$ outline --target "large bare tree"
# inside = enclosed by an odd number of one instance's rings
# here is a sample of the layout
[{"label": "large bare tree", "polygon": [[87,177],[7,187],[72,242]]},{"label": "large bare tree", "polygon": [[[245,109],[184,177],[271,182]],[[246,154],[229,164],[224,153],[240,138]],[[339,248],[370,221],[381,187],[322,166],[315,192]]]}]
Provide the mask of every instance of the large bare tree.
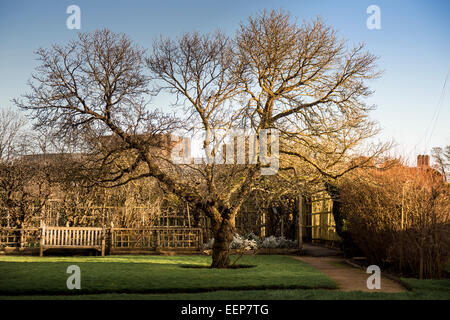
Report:
[{"label": "large bare tree", "polygon": [[[249,129],[261,140],[264,135],[263,130],[275,130],[266,138],[273,143],[276,139],[275,132],[280,132],[280,159],[273,148],[269,152],[279,160],[284,172],[292,172],[286,177],[296,183],[319,178],[335,179],[364,162],[347,162],[360,142],[376,133],[376,126],[366,117],[371,108],[362,100],[371,93],[364,82],[377,76],[374,63],[375,57],[363,50],[363,45],[350,49],[337,39],[333,31],[319,20],[298,26],[285,12],[272,11],[262,13],[241,24],[234,39],[219,32],[211,34],[185,33],[175,40],[162,38],[154,42],[150,55],[144,60],[144,52],[124,35],[105,30],[80,35],[78,39],[65,46],[55,46],[37,51],[41,63],[30,84],[31,92],[15,102],[19,107],[32,112],[38,127],[53,128],[57,136],[83,141],[87,150],[96,151],[98,156],[94,164],[98,169],[95,180],[109,185],[116,185],[147,177],[155,178],[163,189],[185,200],[198,212],[204,212],[211,220],[215,238],[212,267],[226,267],[230,264],[229,247],[234,231],[236,215],[261,178],[261,170],[268,164],[259,157],[247,164],[221,164],[211,160],[224,151],[219,142],[228,141],[234,128]],[[206,161],[177,164],[172,159],[153,152],[160,135],[181,129],[187,132],[204,131],[203,145]],[[174,96],[174,104],[182,107],[181,122],[166,114],[148,109],[149,83],[156,92],[165,91]],[[101,142],[107,133],[113,136],[107,144]],[[382,147],[371,152],[370,158],[380,154]],[[115,160],[120,157],[122,165],[118,166]],[[213,133],[220,129],[222,134],[218,136]],[[126,162],[122,157],[126,150]]]}]

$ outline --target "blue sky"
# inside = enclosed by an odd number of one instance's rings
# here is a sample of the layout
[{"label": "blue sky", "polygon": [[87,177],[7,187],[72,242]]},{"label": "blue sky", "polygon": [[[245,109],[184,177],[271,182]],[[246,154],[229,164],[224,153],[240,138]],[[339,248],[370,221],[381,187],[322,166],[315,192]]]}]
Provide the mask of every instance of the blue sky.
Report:
[{"label": "blue sky", "polygon": [[[450,78],[444,91],[444,81],[450,69],[450,0],[412,1],[350,0],[334,1],[330,0],[314,1],[295,0],[289,1],[212,1],[104,1],[59,0],[45,1],[0,1],[0,107],[13,107],[11,100],[27,91],[26,82],[36,66],[34,51],[40,47],[48,47],[54,43],[64,43],[75,37],[78,31],[66,29],[66,8],[73,3],[81,8],[81,31],[86,32],[106,27],[118,32],[124,32],[144,47],[150,48],[153,39],[161,34],[174,37],[184,31],[213,31],[219,28],[232,35],[241,21],[263,9],[282,8],[300,19],[310,20],[319,15],[343,37],[351,43],[365,42],[369,50],[380,57],[379,66],[384,72],[382,78],[370,84],[376,93],[368,101],[379,106],[372,114],[372,118],[378,121],[383,129],[382,140],[394,139],[398,145],[393,154],[414,158],[416,153],[428,153],[433,146],[450,145]],[[369,5],[378,5],[381,10],[381,30],[370,30],[365,26],[368,15],[365,11]]]}]

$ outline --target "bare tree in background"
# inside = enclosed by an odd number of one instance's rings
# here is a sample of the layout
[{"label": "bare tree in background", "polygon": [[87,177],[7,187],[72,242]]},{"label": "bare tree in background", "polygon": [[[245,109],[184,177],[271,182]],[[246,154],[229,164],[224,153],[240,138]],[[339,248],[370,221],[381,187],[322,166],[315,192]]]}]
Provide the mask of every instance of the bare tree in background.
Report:
[{"label": "bare tree in background", "polygon": [[[134,180],[149,177],[155,178],[166,192],[171,192],[189,203],[197,211],[202,211],[212,220],[214,239],[212,267],[227,267],[230,263],[229,246],[233,236],[236,215],[261,178],[260,169],[265,165],[259,160],[252,164],[223,165],[210,161],[222,150],[211,131],[219,129],[225,131],[225,136],[235,128],[250,129],[259,136],[263,129],[279,129],[283,169],[291,169],[297,173],[295,183],[309,176],[335,179],[363,163],[348,163],[349,158],[361,141],[376,134],[376,125],[366,118],[371,108],[361,100],[371,94],[364,82],[377,76],[374,65],[375,57],[363,51],[363,45],[348,50],[320,20],[299,26],[286,13],[274,11],[268,13],[264,12],[242,24],[234,40],[219,32],[205,35],[187,33],[175,40],[162,38],[154,43],[152,54],[144,61],[144,51],[133,43],[124,35],[105,30],[80,35],[76,42],[37,51],[41,63],[30,84],[31,92],[15,102],[18,106],[31,112],[35,119],[37,127],[51,128],[56,136],[82,143],[84,148],[97,156],[89,167],[98,170],[91,176],[94,182],[111,186],[124,184]],[[206,132],[203,142],[207,162],[174,165],[170,159],[154,152],[152,148],[159,145],[161,135],[181,129],[191,132],[201,130]],[[152,79],[155,90],[168,92],[176,98],[175,104],[184,107],[180,122],[166,114],[148,109],[149,83]],[[383,150],[383,146],[374,149],[369,158],[373,158]],[[145,63],[150,71],[150,78],[144,71]],[[102,138],[111,134],[109,142]]]},{"label": "bare tree in background", "polygon": [[436,147],[432,149],[432,156],[436,162],[437,168],[439,171],[444,177],[445,181],[449,181],[448,180],[450,172],[450,145],[445,147],[445,149],[444,149],[440,147]]},{"label": "bare tree in background", "polygon": [[49,194],[50,173],[45,163],[30,163],[25,155],[32,153],[36,150],[35,139],[35,135],[31,132],[27,130],[27,122],[21,114],[11,109],[2,109],[0,113],[0,225],[9,224],[10,226],[21,227],[33,217],[36,213],[40,213],[40,208]]},{"label": "bare tree in background", "polygon": [[27,140],[23,138],[26,132],[25,133],[26,120],[17,112],[11,109],[1,109],[0,114],[0,161],[5,161],[7,162],[18,156],[24,148],[23,143]]}]

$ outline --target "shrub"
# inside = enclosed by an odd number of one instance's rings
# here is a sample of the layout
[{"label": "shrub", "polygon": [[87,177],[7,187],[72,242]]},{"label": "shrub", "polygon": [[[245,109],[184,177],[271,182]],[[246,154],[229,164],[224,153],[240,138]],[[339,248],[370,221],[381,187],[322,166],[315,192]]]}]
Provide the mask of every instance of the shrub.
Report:
[{"label": "shrub", "polygon": [[444,275],[450,255],[450,223],[449,219],[450,209],[450,198],[449,187],[443,181],[442,177],[433,169],[408,168],[398,164],[392,168],[384,170],[377,169],[365,171],[359,170],[357,174],[341,183],[339,190],[341,209],[346,223],[345,227],[353,240],[364,253],[369,262],[402,274],[416,276],[420,278],[437,278]]},{"label": "shrub", "polygon": [[[346,220],[341,209],[341,201],[334,201],[332,207],[333,217],[335,221],[336,227],[336,232],[341,239],[340,243],[340,247],[344,257],[349,258],[364,255],[355,243],[347,229],[346,224]],[[338,188],[334,185],[330,183],[325,183],[327,191],[333,199],[339,199],[339,192]]]}]

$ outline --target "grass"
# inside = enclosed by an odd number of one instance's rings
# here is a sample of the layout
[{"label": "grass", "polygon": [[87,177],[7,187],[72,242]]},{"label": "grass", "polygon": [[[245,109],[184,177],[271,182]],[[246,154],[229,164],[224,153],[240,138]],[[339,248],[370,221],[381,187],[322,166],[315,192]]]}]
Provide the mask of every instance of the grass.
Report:
[{"label": "grass", "polygon": [[193,293],[151,294],[120,294],[116,293],[83,295],[63,295],[57,296],[53,295],[41,296],[37,295],[29,296],[0,296],[0,299],[32,299],[41,300],[45,299],[58,300],[64,300],[68,299],[75,300],[176,300],[450,300],[450,292],[445,290],[424,290],[414,287],[412,291],[401,293],[394,293],[362,292],[358,291],[344,292],[337,290],[311,289],[260,290],[220,290],[211,292]]},{"label": "grass", "polygon": [[[361,292],[345,292],[330,289],[336,288],[336,284],[321,272],[305,263],[285,256],[264,256],[245,256],[240,260],[240,264],[255,265],[257,267],[221,270],[205,268],[211,263],[210,256],[118,256],[96,257],[32,257],[6,256],[0,257],[0,299],[87,299],[91,300],[138,299],[227,300],[284,300],[314,299],[340,300],[345,299],[398,300],[413,299],[450,300],[450,279],[434,280],[402,279],[412,290],[407,292],[397,293]],[[81,290],[70,291],[66,288],[67,266],[77,264],[81,269]],[[183,268],[183,266],[198,266],[195,268]]]},{"label": "grass", "polygon": [[227,269],[193,268],[183,268],[183,266],[208,266],[211,262],[211,258],[207,256],[118,256],[96,257],[42,257],[5,256],[0,258],[0,295],[66,295],[75,292],[66,288],[66,281],[69,276],[66,272],[68,265],[78,265],[81,270],[81,290],[76,290],[76,294],[113,293],[188,293],[210,291],[225,289],[239,290],[262,289],[301,289],[322,288],[331,289],[336,288],[336,284],[324,274],[307,264],[285,256],[245,256],[239,261],[244,265],[257,265],[251,268]]},{"label": "grass", "polygon": [[441,293],[443,294],[447,294],[447,297],[449,297],[450,291],[450,278],[440,279],[427,279],[421,280],[413,278],[403,278],[401,279],[406,285],[406,286],[411,288],[416,291],[425,292],[434,292],[437,294]]}]

